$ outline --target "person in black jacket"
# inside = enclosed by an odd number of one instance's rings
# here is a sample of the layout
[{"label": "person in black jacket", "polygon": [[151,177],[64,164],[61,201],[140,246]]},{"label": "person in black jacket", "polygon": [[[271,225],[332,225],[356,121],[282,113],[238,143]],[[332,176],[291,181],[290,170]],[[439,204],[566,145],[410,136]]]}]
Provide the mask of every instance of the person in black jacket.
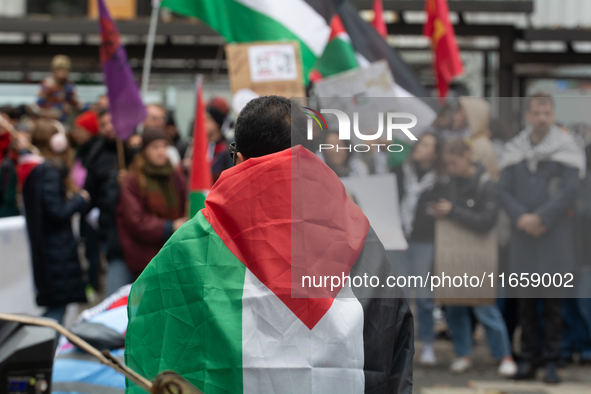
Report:
[{"label": "person in black jacket", "polygon": [[[125,176],[126,170],[120,170],[115,134],[110,113],[104,110],[99,113],[98,121],[99,125],[99,136],[88,155],[87,161],[88,165],[88,172],[85,183],[85,188],[90,194],[92,207],[97,207],[100,211],[99,220],[99,240],[106,257],[109,263],[107,271],[106,284],[106,296],[110,295],[122,286],[132,282],[132,277],[125,263],[116,224],[116,209],[119,198],[119,181]],[[130,150],[125,150],[125,163],[131,162],[133,154]]]},{"label": "person in black jacket", "polygon": [[86,302],[85,284],[77,250],[77,244],[72,231],[71,217],[76,213],[82,213],[87,210],[90,197],[87,191],[78,189],[68,175],[71,163],[67,140],[64,134],[59,133],[53,121],[42,120],[37,122],[33,135],[33,143],[37,146],[46,160],[33,170],[23,185],[23,199],[25,207],[27,226],[30,242],[35,283],[37,290],[36,304],[48,307],[44,316],[53,318],[61,323],[67,303],[78,302]]},{"label": "person in black jacket", "polygon": [[[444,160],[450,179],[446,187],[447,199],[442,199],[432,205],[437,218],[448,218],[477,233],[486,233],[494,230],[498,213],[498,205],[496,187],[491,177],[480,163],[473,162],[471,149],[462,139],[449,140],[444,149]],[[470,307],[466,306],[448,306],[446,312],[447,320],[451,330],[455,351],[458,357],[450,366],[450,372],[455,373],[463,372],[472,367],[471,357],[472,349],[472,324],[470,314],[470,310],[485,329],[493,357],[501,362],[498,369],[499,376],[509,377],[517,373],[517,366],[512,357],[512,350],[506,326],[501,313],[496,304]],[[454,245],[460,249],[463,245]]]},{"label": "person in black jacket", "polygon": [[[442,197],[442,167],[441,163],[442,139],[437,135],[430,133],[425,133],[420,136],[411,153],[408,160],[400,167],[395,170],[397,179],[400,202],[402,227],[409,245],[406,251],[388,251],[391,262],[401,269],[405,276],[420,276],[424,278],[432,271],[434,258],[434,235],[435,221],[430,209],[430,204]],[[436,364],[436,359],[432,343],[435,339],[433,313],[434,306],[431,292],[426,288],[418,287],[416,291],[416,300],[418,312],[418,337],[423,346],[419,362],[426,366],[432,366]]]}]

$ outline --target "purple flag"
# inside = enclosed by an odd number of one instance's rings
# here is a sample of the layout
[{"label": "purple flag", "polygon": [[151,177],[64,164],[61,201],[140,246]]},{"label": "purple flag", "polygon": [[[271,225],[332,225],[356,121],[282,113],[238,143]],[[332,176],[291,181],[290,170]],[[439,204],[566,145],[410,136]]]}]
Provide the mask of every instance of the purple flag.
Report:
[{"label": "purple flag", "polygon": [[100,55],[106,86],[108,91],[109,105],[115,131],[120,138],[125,141],[132,135],[138,125],[146,118],[147,114],[131,69],[127,61],[127,55],[125,49],[121,43],[120,35],[103,0],[98,0],[99,14],[99,28],[101,36]]}]

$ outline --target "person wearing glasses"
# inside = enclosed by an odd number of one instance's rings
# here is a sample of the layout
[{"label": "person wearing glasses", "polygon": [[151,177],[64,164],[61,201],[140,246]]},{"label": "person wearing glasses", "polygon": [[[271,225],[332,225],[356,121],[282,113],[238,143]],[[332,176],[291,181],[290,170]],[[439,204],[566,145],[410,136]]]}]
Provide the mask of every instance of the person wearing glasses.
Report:
[{"label": "person wearing glasses", "polygon": [[[383,246],[362,211],[349,197],[338,175],[307,148],[306,132],[307,118],[289,99],[277,96],[262,96],[252,100],[240,111],[235,128],[235,144],[228,146],[234,166],[224,171],[207,195],[204,208],[173,234],[136,281],[129,296],[129,323],[126,335],[125,358],[129,367],[151,380],[165,369],[174,369],[201,391],[294,393],[302,390],[314,393],[339,393],[382,392],[408,394],[412,392],[412,360],[414,352],[414,331],[412,314],[402,290],[396,287],[380,297],[373,286],[362,289],[344,286],[312,288],[299,284],[307,273],[360,276],[384,273],[391,266]],[[127,394],[141,393],[141,388],[128,381]]]}]

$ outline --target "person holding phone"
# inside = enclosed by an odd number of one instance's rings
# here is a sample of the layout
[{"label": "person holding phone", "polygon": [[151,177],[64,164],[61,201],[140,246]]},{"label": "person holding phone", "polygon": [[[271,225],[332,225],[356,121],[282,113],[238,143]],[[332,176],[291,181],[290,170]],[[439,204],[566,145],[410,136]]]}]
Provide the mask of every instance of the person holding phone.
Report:
[{"label": "person holding phone", "polygon": [[[465,141],[460,139],[449,140],[445,145],[443,157],[449,177],[449,182],[446,186],[446,193],[449,198],[441,199],[432,206],[436,218],[447,218],[476,233],[486,233],[494,230],[498,214],[498,203],[496,186],[491,177],[480,163],[474,163],[471,149]],[[450,366],[450,373],[460,373],[464,372],[472,367],[471,355],[472,351],[472,324],[470,313],[471,311],[478,321],[484,326],[493,357],[500,362],[498,370],[498,374],[505,377],[513,376],[517,371],[517,366],[512,357],[511,344],[505,323],[501,313],[496,304],[470,307],[466,306],[448,306],[446,310],[448,323],[452,332],[452,337],[457,358]]]}]

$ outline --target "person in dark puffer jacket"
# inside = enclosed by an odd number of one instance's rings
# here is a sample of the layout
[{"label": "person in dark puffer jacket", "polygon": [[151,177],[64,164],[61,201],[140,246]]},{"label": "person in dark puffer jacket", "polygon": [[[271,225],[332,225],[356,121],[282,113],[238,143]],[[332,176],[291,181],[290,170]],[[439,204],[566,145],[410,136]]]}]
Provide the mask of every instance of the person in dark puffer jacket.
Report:
[{"label": "person in dark puffer jacket", "polygon": [[25,207],[27,226],[30,242],[35,283],[37,290],[36,304],[48,307],[44,316],[49,317],[61,322],[63,318],[67,303],[86,302],[85,290],[86,282],[84,281],[77,250],[77,242],[73,236],[71,218],[76,213],[82,213],[87,210],[90,199],[88,192],[78,189],[69,177],[71,158],[67,140],[64,134],[59,133],[54,121],[41,120],[37,122],[33,135],[33,142],[46,160],[31,172],[23,187],[23,199]]}]

